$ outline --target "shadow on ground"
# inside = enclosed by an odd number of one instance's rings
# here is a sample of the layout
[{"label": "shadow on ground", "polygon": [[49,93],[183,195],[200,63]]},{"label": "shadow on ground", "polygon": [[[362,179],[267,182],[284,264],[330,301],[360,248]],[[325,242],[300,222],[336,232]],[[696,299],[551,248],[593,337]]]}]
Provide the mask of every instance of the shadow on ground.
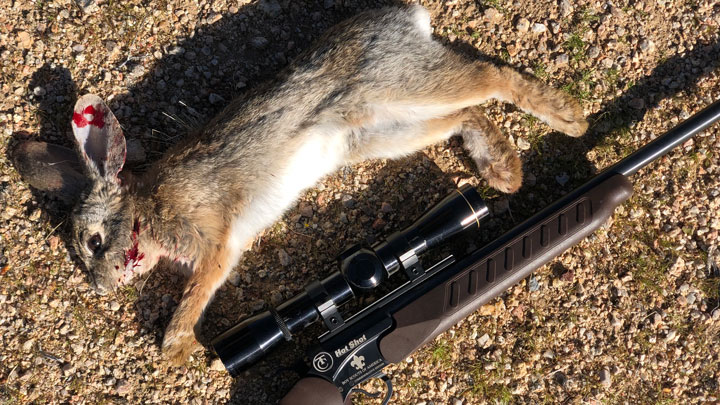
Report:
[{"label": "shadow on ground", "polygon": [[[135,58],[116,70],[143,77],[124,94],[116,96],[110,104],[129,139],[140,140],[149,157],[134,169],[141,170],[157,158],[182,135],[214,115],[233,98],[269,79],[330,26],[362,10],[396,2],[357,1],[352,8],[339,3],[327,8],[320,2],[286,2],[285,7],[277,8],[269,1],[243,6],[235,15],[227,15],[215,23],[198,28],[192,37],[180,40],[146,72]],[[204,346],[219,332],[258,309],[256,304],[278,285],[284,285],[287,299],[307,283],[335,270],[331,259],[352,243],[369,242],[386,232],[400,229],[453,186],[453,182],[426,158],[419,154],[399,162],[389,162],[362,192],[352,195],[354,205],[350,208],[335,200],[313,218],[314,222],[337,221],[341,212],[348,212],[347,225],[340,231],[316,232],[310,235],[289,232],[287,240],[265,240],[249,253],[241,265],[249,275],[243,277],[240,288],[223,287],[206,313]],[[631,88],[589,118],[592,125],[588,135],[578,140],[552,133],[542,141],[546,148],[560,152],[553,156],[574,171],[570,181],[562,187],[540,188],[544,184],[555,184],[551,174],[544,171],[542,165],[546,158],[535,155],[525,162],[526,170],[538,174],[538,186],[528,185],[511,198],[514,218],[507,213],[498,214],[487,223],[487,230],[475,243],[485,243],[590,177],[597,169],[584,156],[613,132],[638,122],[661,100],[691,89],[705,73],[701,66],[716,66],[720,56],[720,44],[697,44],[686,55],[669,58]],[[30,88],[43,87],[44,94],[29,93],[30,101],[37,109],[41,127],[39,135],[15,134],[13,142],[30,138],[70,146],[70,112],[77,96],[85,92],[77,88],[67,69],[45,65],[33,75]],[[278,371],[301,356],[316,328],[298,340],[297,345],[286,345],[236,380],[230,403],[248,403],[248,398],[270,404],[288,390],[298,376]],[[160,269],[144,281],[136,306],[138,323],[161,342],[163,331],[180,296],[180,277]],[[69,209],[34,191],[34,201],[46,201],[42,206],[69,248],[67,221]],[[273,262],[280,247],[294,252],[292,265],[285,267],[268,268],[261,277],[255,264]],[[373,220],[382,202],[392,199],[397,213],[389,216],[384,230],[373,229]],[[389,177],[402,170],[407,167],[420,174],[403,180],[402,191]],[[450,46],[472,57],[483,57],[469,44],[457,42]],[[641,108],[630,108],[631,100],[644,99]],[[90,81],[99,86],[103,77],[96,77]]]}]

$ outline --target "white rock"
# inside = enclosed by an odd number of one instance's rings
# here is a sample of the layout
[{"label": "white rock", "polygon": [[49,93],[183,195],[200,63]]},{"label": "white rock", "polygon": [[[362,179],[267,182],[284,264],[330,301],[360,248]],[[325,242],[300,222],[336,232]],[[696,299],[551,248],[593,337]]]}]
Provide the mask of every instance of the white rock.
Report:
[{"label": "white rock", "polygon": [[519,149],[524,151],[529,150],[531,146],[529,142],[523,138],[519,138],[516,140],[516,144]]},{"label": "white rock", "polygon": [[488,343],[489,343],[490,339],[489,335],[486,333],[477,340],[477,343],[479,347],[485,348]]},{"label": "white rock", "polygon": [[501,18],[501,13],[497,10],[494,8],[490,8],[486,9],[483,15],[486,20],[492,22],[496,21]]},{"label": "white rock", "polygon": [[24,343],[22,347],[23,351],[28,352],[33,348],[34,343],[34,339],[30,339]]},{"label": "white rock", "polygon": [[530,23],[528,19],[524,18],[520,18],[517,22],[516,25],[516,29],[521,32],[526,32],[528,31],[530,27]]},{"label": "white rock", "polygon": [[534,23],[532,27],[532,31],[535,33],[542,33],[546,31],[547,29],[546,25],[545,25],[541,23]]},{"label": "white rock", "polygon": [[649,40],[645,39],[644,39],[638,44],[638,48],[643,52],[647,52],[653,50],[655,46],[653,42]]},{"label": "white rock", "polygon": [[218,357],[217,359],[213,360],[210,366],[210,370],[215,371],[221,371],[225,370],[225,368],[222,362]]},{"label": "white rock", "polygon": [[574,10],[574,8],[572,4],[569,0],[561,0],[560,5],[560,11],[563,17],[566,17],[570,15]]}]

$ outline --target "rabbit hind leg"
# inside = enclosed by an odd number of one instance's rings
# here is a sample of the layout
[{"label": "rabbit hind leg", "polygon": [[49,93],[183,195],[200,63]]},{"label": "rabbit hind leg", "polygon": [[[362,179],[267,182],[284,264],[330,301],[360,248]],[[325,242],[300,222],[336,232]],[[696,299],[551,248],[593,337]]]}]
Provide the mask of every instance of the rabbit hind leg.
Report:
[{"label": "rabbit hind leg", "polygon": [[490,186],[503,192],[512,193],[520,188],[522,181],[522,164],[512,144],[488,118],[479,107],[471,107],[465,110],[466,116],[461,131],[465,147],[474,161],[480,173],[488,182]]},{"label": "rabbit hind leg", "polygon": [[525,112],[535,115],[554,129],[574,137],[580,136],[587,130],[588,124],[579,103],[566,93],[520,73],[508,67],[497,67],[491,64],[482,62],[469,62],[463,57],[447,52],[445,56],[446,63],[434,67],[415,75],[422,80],[409,82],[404,88],[412,90],[402,90],[398,92],[401,100],[411,100],[416,103],[430,105],[452,106],[456,110],[480,104],[490,99],[496,99],[514,104]]}]

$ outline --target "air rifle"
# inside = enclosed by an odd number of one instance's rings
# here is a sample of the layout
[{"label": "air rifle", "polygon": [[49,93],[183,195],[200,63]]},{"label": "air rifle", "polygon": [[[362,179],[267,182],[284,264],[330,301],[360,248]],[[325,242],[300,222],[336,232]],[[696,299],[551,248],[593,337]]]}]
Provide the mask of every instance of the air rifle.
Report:
[{"label": "air rifle", "polygon": [[[216,338],[212,345],[232,376],[246,369],[276,345],[319,319],[323,320],[328,329],[309,353],[308,371],[279,403],[286,405],[338,405],[349,402],[354,387],[371,378],[382,378],[388,387],[383,404],[387,403],[392,393],[392,385],[382,370],[387,364],[399,362],[449,328],[593,232],[611,216],[615,209],[632,195],[633,187],[627,178],[720,119],[720,100],[712,104],[590,180],[488,244],[459,259],[449,256],[425,270],[418,257],[421,253],[464,229],[479,227],[480,219],[487,214],[487,208],[473,188],[467,186],[453,192],[409,227],[370,247],[353,247],[339,257],[340,269],[322,281],[309,284],[305,291],[277,307],[239,323]],[[341,316],[338,307],[356,295],[373,289],[395,273],[404,274],[405,280],[400,286],[347,319]]]}]

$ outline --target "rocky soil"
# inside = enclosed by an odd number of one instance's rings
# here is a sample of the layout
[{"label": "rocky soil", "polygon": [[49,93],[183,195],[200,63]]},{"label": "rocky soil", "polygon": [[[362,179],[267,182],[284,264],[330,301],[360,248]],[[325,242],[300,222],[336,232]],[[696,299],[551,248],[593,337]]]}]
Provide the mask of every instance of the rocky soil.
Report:
[{"label": "rocky soil", "polygon": [[[312,339],[310,333],[234,380],[227,375],[210,349],[197,352],[183,368],[166,368],[159,349],[163,331],[180,297],[183,277],[161,266],[148,278],[105,298],[89,291],[86,276],[67,252],[69,208],[23,183],[6,155],[19,140],[33,138],[70,146],[70,111],[78,95],[93,91],[108,101],[130,141],[129,167],[140,172],[189,130],[201,125],[232,99],[272,76],[332,24],[381,2],[360,0],[291,1],[208,1],[10,0],[0,10],[0,207],[0,403],[275,403],[298,377],[284,369]],[[304,195],[297,206],[260,238],[222,288],[206,315],[203,343],[242,318],[294,295],[302,286],[333,271],[332,258],[352,243],[371,242],[405,225],[459,183],[478,185],[494,214],[462,249],[481,246],[593,175],[720,97],[720,5],[711,0],[561,1],[423,1],[432,14],[436,39],[472,58],[482,58],[514,66],[581,99],[592,125],[587,136],[574,140],[552,132],[539,120],[505,104],[487,103],[487,111],[515,144],[525,164],[525,185],[517,194],[503,195],[485,186],[456,138],[399,161],[375,161],[341,169]],[[396,388],[394,404],[550,403],[692,403],[720,401],[720,253],[720,126],[715,126],[633,177],[635,194],[602,229],[487,305],[402,363],[386,369]],[[377,380],[363,386],[372,392],[382,388]],[[355,403],[380,403],[361,395]]]}]

